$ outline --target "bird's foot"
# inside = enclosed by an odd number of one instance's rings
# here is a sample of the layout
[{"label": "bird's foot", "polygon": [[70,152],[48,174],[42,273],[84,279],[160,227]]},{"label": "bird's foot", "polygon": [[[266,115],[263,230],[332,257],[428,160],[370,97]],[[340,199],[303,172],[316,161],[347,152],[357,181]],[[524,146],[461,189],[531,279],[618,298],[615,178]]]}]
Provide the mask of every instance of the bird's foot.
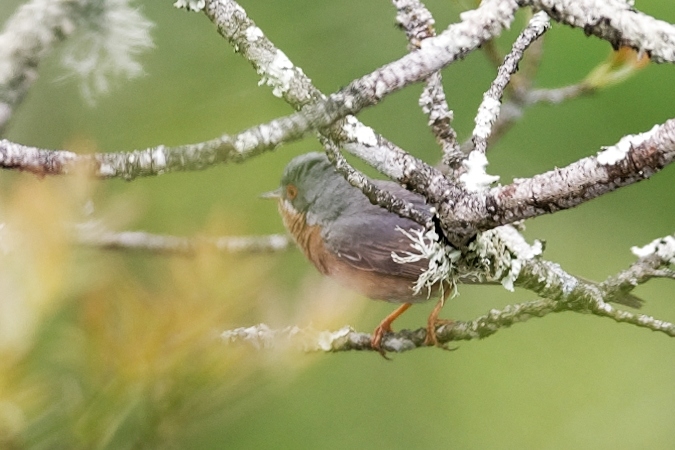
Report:
[{"label": "bird's foot", "polygon": [[446,344],[439,342],[437,336],[436,332],[436,328],[445,325],[451,325],[455,322],[447,319],[443,319],[433,318],[431,316],[427,324],[426,335],[424,343],[427,346],[435,346],[449,351],[456,350],[458,347],[450,347]]}]

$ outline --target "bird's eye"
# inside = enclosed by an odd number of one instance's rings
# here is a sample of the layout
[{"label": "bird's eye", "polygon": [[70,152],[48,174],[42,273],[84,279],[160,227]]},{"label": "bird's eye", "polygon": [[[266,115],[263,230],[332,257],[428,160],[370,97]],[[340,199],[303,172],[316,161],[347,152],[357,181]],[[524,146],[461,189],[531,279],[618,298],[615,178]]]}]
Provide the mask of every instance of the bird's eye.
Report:
[{"label": "bird's eye", "polygon": [[295,199],[296,198],[298,193],[298,188],[294,185],[289,183],[286,187],[286,198],[291,201]]}]

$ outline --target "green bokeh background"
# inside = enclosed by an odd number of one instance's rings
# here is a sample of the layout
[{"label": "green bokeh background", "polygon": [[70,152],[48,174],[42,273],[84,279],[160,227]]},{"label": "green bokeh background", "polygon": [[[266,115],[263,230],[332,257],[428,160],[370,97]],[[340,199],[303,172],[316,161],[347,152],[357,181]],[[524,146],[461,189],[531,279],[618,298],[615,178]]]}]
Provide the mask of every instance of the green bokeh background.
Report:
[{"label": "green bokeh background", "polygon": [[[461,343],[454,353],[429,348],[394,356],[389,362],[372,353],[301,355],[313,364],[294,370],[274,370],[274,364],[248,381],[250,396],[233,403],[228,415],[204,422],[202,431],[177,445],[183,448],[520,448],[669,449],[675,441],[675,341],[667,336],[592,316],[564,313],[514,326],[483,341]],[[138,1],[143,13],[157,24],[152,33],[157,47],[141,58],[147,75],[129,82],[120,81],[113,94],[98,99],[93,107],[81,98],[76,80],[62,80],[58,50],[40,67],[40,77],[11,124],[6,137],[20,143],[59,149],[77,137],[92,140],[103,152],[196,142],[241,130],[292,111],[266,87],[257,87],[257,74],[216,32],[205,16],[173,9],[170,1]],[[593,95],[557,106],[534,106],[490,154],[489,173],[500,175],[503,183],[569,164],[628,134],[645,131],[673,116],[675,101],[675,66],[651,64],[626,82]],[[293,156],[319,147],[312,136],[241,164],[127,182],[106,180],[97,187],[97,208],[130,198],[134,212],[126,228],[186,236],[205,231],[215,216],[228,225],[228,233],[259,234],[283,231],[274,205],[256,199],[258,194],[276,187],[282,168]],[[394,25],[394,8],[386,1],[243,1],[248,14],[277,46],[327,94],[405,53],[405,37]],[[573,210],[529,221],[526,235],[547,241],[546,256],[574,274],[601,281],[634,261],[629,249],[675,231],[675,171],[669,168],[650,179]],[[576,29],[555,25],[546,37],[544,58],[536,85],[553,88],[578,81],[607,56],[611,46]],[[422,86],[412,86],[359,115],[360,119],[400,146],[431,163],[438,159],[438,151],[416,103]],[[475,53],[443,71],[448,102],[455,113],[454,125],[462,139],[472,130],[474,113],[495,72],[482,53]],[[468,320],[495,307],[532,299],[532,293],[489,287],[464,287],[444,310],[444,316]],[[284,291],[289,303],[274,306],[289,316],[303,280],[318,275],[297,251],[267,257],[273,264],[260,280]],[[643,313],[675,322],[675,292],[672,281],[652,281],[635,292],[647,301]],[[163,256],[120,256],[144,284],[157,285]],[[363,300],[368,305],[349,323],[359,330],[370,330],[392,309],[391,305]],[[442,30],[472,2],[426,1]],[[675,23],[675,2],[640,0],[635,7],[667,21]],[[415,307],[396,324],[400,327],[420,327],[432,305]],[[267,320],[269,314],[257,307],[248,312],[239,327]],[[0,4],[0,20],[4,21],[20,2],[4,0]],[[7,188],[26,174],[0,173],[0,186]],[[499,40],[500,49],[508,48],[516,28]],[[103,252],[89,258],[107,258]]]}]

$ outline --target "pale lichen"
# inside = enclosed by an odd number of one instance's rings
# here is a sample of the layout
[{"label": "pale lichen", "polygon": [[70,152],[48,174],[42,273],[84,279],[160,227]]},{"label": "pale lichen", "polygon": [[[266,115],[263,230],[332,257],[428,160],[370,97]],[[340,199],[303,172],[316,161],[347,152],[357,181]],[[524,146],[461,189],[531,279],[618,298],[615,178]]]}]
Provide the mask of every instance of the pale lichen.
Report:
[{"label": "pale lichen", "polygon": [[486,94],[483,101],[480,106],[475,121],[476,125],[473,132],[473,135],[482,139],[486,139],[490,136],[493,124],[499,115],[501,105],[500,101]]},{"label": "pale lichen", "polygon": [[533,245],[529,245],[518,231],[513,226],[505,225],[479,234],[469,248],[478,258],[476,266],[486,271],[488,280],[499,281],[509,291],[514,291],[514,282],[518,278],[524,262],[542,254],[543,247],[540,241],[536,240]]},{"label": "pale lichen", "polygon": [[675,264],[675,238],[672,236],[661,237],[642,247],[635,246],[631,248],[632,253],[639,258],[644,258],[655,254],[663,260],[668,262],[670,264]]},{"label": "pale lichen", "polygon": [[602,151],[597,154],[597,160],[599,164],[606,165],[613,165],[624,159],[631,149],[638,146],[651,137],[658,128],[658,125],[653,127],[650,131],[633,135],[627,135],[621,138],[618,143],[612,146],[606,147]]},{"label": "pale lichen", "polygon": [[200,11],[204,9],[205,4],[205,0],[177,0],[173,6],[180,9],[187,9],[193,11]]},{"label": "pale lichen", "polygon": [[131,79],[145,74],[139,61],[140,55],[154,46],[150,32],[154,24],[143,15],[139,9],[130,5],[128,0],[110,0],[102,3],[100,8],[92,8],[86,9],[79,32],[68,41],[62,55],[62,64],[67,71],[66,77],[73,76],[81,80],[81,91],[83,96],[89,103],[93,103],[96,96],[108,93],[113,80],[118,79]]},{"label": "pale lichen", "polygon": [[413,287],[414,295],[426,288],[428,297],[431,293],[432,287],[443,281],[448,281],[454,290],[456,285],[455,272],[455,264],[461,256],[461,252],[450,245],[441,243],[438,235],[434,230],[412,229],[407,231],[397,226],[397,230],[403,234],[411,241],[410,245],[415,252],[404,251],[401,256],[395,252],[391,253],[392,260],[400,264],[413,263],[424,259],[428,260],[428,268],[420,274]]},{"label": "pale lichen", "polygon": [[499,176],[488,175],[485,169],[488,164],[488,160],[483,152],[473,151],[469,155],[463,162],[466,172],[460,176],[460,181],[463,182],[466,189],[471,192],[480,192],[489,188],[491,184],[499,180]]},{"label": "pale lichen", "polygon": [[396,262],[402,264],[428,260],[428,268],[422,272],[413,287],[415,295],[426,288],[430,295],[432,286],[448,283],[453,289],[464,280],[475,280],[498,281],[509,291],[513,291],[515,282],[525,262],[540,255],[544,249],[540,241],[536,241],[530,246],[514,227],[508,225],[480,233],[463,254],[460,250],[442,242],[434,230],[400,230],[411,242],[412,251],[400,254],[392,252],[392,259]]},{"label": "pale lichen", "polygon": [[345,121],[345,124],[342,129],[346,132],[347,136],[351,141],[371,147],[378,146],[378,141],[377,136],[373,130],[373,129],[360,123],[354,116],[348,116]]},{"label": "pale lichen", "polygon": [[[291,83],[296,74],[294,65],[281,50],[278,49],[273,59],[266,67],[261,66],[257,71],[262,77],[258,84],[261,85],[265,84],[273,88],[273,95],[280,97],[287,92],[290,88]],[[300,71],[299,67],[297,70]]]}]

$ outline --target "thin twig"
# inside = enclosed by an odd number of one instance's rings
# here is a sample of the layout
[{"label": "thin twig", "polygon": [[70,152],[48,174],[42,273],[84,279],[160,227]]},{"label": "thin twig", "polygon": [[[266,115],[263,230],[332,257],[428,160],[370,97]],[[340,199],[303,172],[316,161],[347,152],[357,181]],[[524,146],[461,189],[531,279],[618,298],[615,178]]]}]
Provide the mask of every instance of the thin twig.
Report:
[{"label": "thin twig", "polygon": [[290,236],[278,234],[259,236],[197,237],[192,238],[155,234],[139,231],[114,232],[100,229],[98,225],[85,224],[77,228],[75,239],[79,244],[103,249],[124,250],[134,250],[155,253],[171,254],[183,256],[192,256],[201,251],[207,250],[225,253],[264,253],[284,251],[294,247]]},{"label": "thin twig", "polygon": [[[428,124],[443,152],[443,162],[447,165],[461,156],[456,133],[451,125],[453,114],[447,104],[442,82],[442,75],[438,70],[428,78],[418,103],[428,118]],[[408,50],[412,52],[419,49],[423,40],[435,36],[434,20],[428,9],[418,0],[393,0],[394,5],[397,9],[396,23],[405,31],[409,43]]]},{"label": "thin twig", "polygon": [[532,17],[527,26],[520,34],[514,43],[511,50],[498,70],[497,76],[484,96],[475,119],[476,125],[473,132],[473,151],[485,154],[487,147],[487,141],[490,135],[493,125],[499,116],[501,101],[505,88],[509,84],[511,77],[516,71],[525,51],[531,44],[542,36],[550,27],[550,22],[547,15],[542,12],[538,12]]}]

